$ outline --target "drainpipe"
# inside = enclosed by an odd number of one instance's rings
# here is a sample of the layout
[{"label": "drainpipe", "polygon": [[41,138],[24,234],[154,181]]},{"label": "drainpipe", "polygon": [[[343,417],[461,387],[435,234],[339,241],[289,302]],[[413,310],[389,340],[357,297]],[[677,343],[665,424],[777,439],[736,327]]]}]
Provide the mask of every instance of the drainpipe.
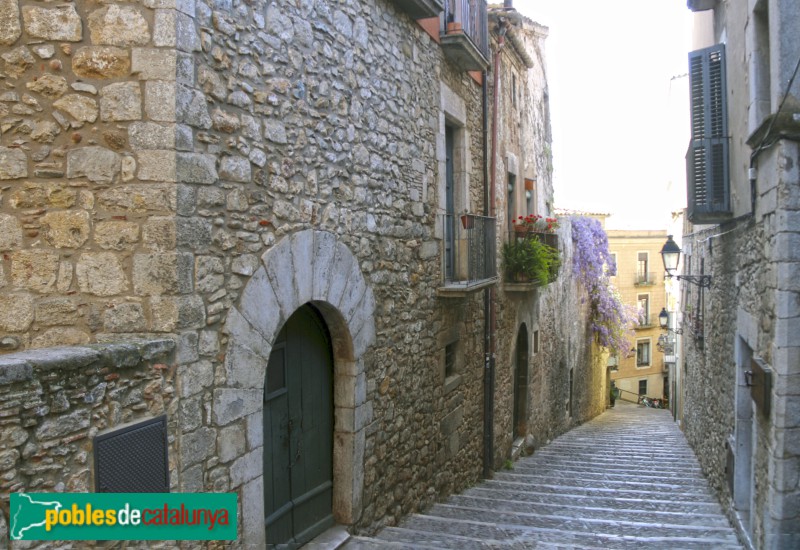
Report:
[{"label": "drainpipe", "polygon": [[[483,478],[490,478],[493,470],[494,399],[495,359],[496,344],[495,339],[496,314],[495,303],[495,288],[491,286],[484,291],[484,314],[485,324],[484,345],[485,353],[484,380],[483,473]],[[483,122],[484,144],[484,170],[485,194],[484,209],[489,217],[495,216],[495,182],[497,143],[498,92],[500,65],[500,52],[504,45],[504,38],[506,30],[505,24],[501,23],[499,31],[498,45],[494,55],[493,66],[494,76],[493,93],[492,124],[491,171],[487,175],[487,141],[488,95],[486,74],[484,70],[483,87]]]},{"label": "drainpipe", "polygon": [[[491,477],[493,453],[493,369],[493,353],[492,349],[493,333],[492,327],[493,299],[492,287],[487,287],[484,291],[484,373],[483,388],[484,392],[483,457],[483,470],[482,475],[484,479]],[[493,193],[490,188],[488,163],[489,159],[488,146],[488,96],[487,71],[483,71],[482,86],[482,111],[483,155],[484,207],[484,215],[490,218],[492,210],[489,205]]]}]

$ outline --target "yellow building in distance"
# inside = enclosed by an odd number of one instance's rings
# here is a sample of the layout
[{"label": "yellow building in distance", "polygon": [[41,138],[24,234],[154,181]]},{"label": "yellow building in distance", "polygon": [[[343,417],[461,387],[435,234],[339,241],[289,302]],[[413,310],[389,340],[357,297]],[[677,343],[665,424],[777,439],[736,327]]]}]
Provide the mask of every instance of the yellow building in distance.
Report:
[{"label": "yellow building in distance", "polygon": [[611,279],[620,292],[624,303],[633,306],[637,312],[637,323],[630,357],[616,357],[617,368],[611,370],[611,378],[621,391],[620,399],[635,400],[639,394],[654,398],[669,397],[668,370],[663,354],[657,348],[658,340],[661,333],[658,316],[666,304],[666,295],[663,265],[660,252],[667,238],[667,230],[607,230],[609,249],[616,262],[617,275]]}]

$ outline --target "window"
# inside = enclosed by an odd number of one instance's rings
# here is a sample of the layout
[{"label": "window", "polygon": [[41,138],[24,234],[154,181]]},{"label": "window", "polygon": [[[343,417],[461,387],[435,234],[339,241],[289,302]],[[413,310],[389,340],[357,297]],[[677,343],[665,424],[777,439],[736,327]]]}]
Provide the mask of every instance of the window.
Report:
[{"label": "window", "polygon": [[646,367],[650,366],[650,343],[649,339],[647,340],[643,340],[637,341],[637,353],[636,355],[637,367]]},{"label": "window", "polygon": [[512,74],[512,104],[515,109],[516,109],[517,105],[517,85],[516,74]]},{"label": "window", "polygon": [[730,217],[729,166],[729,140],[727,116],[726,65],[724,44],[689,53],[689,71],[691,115],[691,140],[686,156],[687,178],[687,218],[693,223],[718,223]]},{"label": "window", "polygon": [[514,231],[515,207],[516,178],[514,174],[508,173],[508,192],[507,209],[508,231],[512,232]]},{"label": "window", "polygon": [[647,379],[642,379],[644,380],[639,380],[638,385],[639,389],[638,394],[641,395],[646,395],[647,393]]},{"label": "window", "polygon": [[539,330],[534,330],[533,335],[533,352],[534,354],[539,353]]},{"label": "window", "polygon": [[456,374],[456,363],[457,341],[455,341],[445,346],[444,358],[445,370],[445,378],[448,378]]},{"label": "window", "polygon": [[648,281],[648,252],[639,252],[637,256],[637,283],[644,283]]},{"label": "window", "polygon": [[613,263],[614,264],[610,266],[606,265],[605,269],[613,274],[612,276],[616,276],[617,274],[617,255],[614,251],[610,255]]},{"label": "window", "polygon": [[524,178],[525,187],[526,209],[526,215],[536,214],[536,184],[535,179],[529,178]]},{"label": "window", "polygon": [[641,326],[649,326],[650,324],[649,316],[650,312],[649,307],[649,294],[637,294],[637,304],[638,324]]},{"label": "window", "polygon": [[769,38],[769,0],[758,0],[753,10],[753,24],[748,26],[748,32],[752,33],[753,50],[750,55],[749,64],[749,72],[751,84],[750,103],[748,111],[749,134],[756,132],[769,113],[771,92],[770,71],[771,56]]}]

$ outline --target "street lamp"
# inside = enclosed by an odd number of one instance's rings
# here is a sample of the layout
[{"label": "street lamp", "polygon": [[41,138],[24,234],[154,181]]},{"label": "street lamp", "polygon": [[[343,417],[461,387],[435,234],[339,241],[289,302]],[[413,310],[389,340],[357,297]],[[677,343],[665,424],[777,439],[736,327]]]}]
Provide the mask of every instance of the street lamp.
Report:
[{"label": "street lamp", "polygon": [[663,331],[667,332],[671,332],[675,334],[682,334],[682,329],[671,329],[669,326],[669,314],[665,308],[662,309],[658,316],[659,320],[660,327]]},{"label": "street lamp", "polygon": [[[674,241],[672,235],[668,235],[668,239],[661,249],[662,258],[665,270],[668,278],[673,277],[673,271],[677,270],[680,259],[681,249]],[[685,280],[702,288],[710,288],[712,279],[710,275],[675,275],[678,280]]]},{"label": "street lamp", "polygon": [[669,315],[665,308],[662,308],[662,309],[658,317],[659,317],[659,323],[662,330],[664,330],[668,328],[669,319]]}]

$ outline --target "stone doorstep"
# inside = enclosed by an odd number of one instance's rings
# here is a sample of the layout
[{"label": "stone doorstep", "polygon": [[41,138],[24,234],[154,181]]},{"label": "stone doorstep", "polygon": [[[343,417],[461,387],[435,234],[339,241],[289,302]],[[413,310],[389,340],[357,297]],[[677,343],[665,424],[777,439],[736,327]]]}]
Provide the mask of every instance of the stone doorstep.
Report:
[{"label": "stone doorstep", "polygon": [[335,525],[313,539],[302,547],[311,550],[335,550],[345,544],[350,537],[345,526],[341,525]]}]

